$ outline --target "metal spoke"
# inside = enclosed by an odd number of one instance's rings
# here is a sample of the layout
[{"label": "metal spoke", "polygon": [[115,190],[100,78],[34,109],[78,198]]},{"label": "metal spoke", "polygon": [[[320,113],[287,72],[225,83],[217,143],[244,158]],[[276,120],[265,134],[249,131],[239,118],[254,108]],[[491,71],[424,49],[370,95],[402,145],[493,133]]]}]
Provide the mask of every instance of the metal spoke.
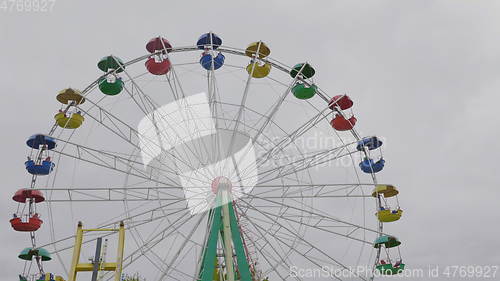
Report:
[{"label": "metal spoke", "polygon": [[[373,233],[380,234],[379,230],[367,228],[367,227],[359,225],[337,218],[323,214],[318,210],[314,209],[312,206],[308,206],[308,208],[301,208],[294,206],[281,202],[279,202],[262,197],[257,196],[250,194],[245,194],[245,196],[256,199],[262,200],[266,202],[282,206],[302,212],[306,212],[311,215],[316,217],[321,220],[333,222],[342,224],[348,226],[365,230]],[[244,202],[246,200],[238,199]],[[387,235],[389,234],[381,233],[383,235]],[[250,204],[247,206],[251,206]]]},{"label": "metal spoke", "polygon": [[[51,151],[61,155],[73,158],[99,166],[114,170],[119,172],[128,174],[164,185],[174,187],[179,187],[179,185],[171,179],[178,176],[178,172],[173,172],[159,167],[149,166],[150,172],[148,173],[143,170],[143,165],[142,163],[123,156],[115,152],[103,151],[78,144],[60,139],[54,137],[55,140],[65,143],[64,147],[73,148],[74,154],[64,151],[64,149],[55,149]],[[154,178],[155,173],[159,175],[170,174],[171,177],[164,177],[169,181],[167,182]],[[184,177],[201,183],[199,184],[205,184],[198,178],[188,177]]]},{"label": "metal spoke", "polygon": [[[136,249],[131,253],[125,257],[124,256],[123,263],[123,268],[125,269],[136,261],[141,257],[146,255],[147,252],[152,251],[150,250],[168,237],[173,233],[177,231],[177,227],[186,223],[195,216],[191,216],[185,217],[181,216],[171,224],[168,225],[155,235],[154,235],[149,239],[143,242],[143,244]],[[151,263],[161,271],[163,269],[151,260],[148,259]]]},{"label": "metal spoke", "polygon": [[171,260],[167,266],[167,271],[164,271],[160,278],[157,280],[162,281],[165,277],[169,276],[169,270],[173,270],[173,265],[177,259],[180,255],[181,252],[190,240],[192,236],[197,229],[204,218],[204,217],[200,215],[200,218],[181,244],[181,245],[176,253]]},{"label": "metal spoke", "polygon": [[[145,211],[139,213],[125,218],[121,218],[114,221],[99,225],[97,228],[109,228],[120,224],[121,221],[124,221],[127,225],[127,230],[161,219],[165,218],[165,216],[177,214],[186,210],[184,206],[184,200],[177,200],[179,201],[170,202],[167,204],[161,205],[152,209]],[[158,211],[166,207],[170,207],[181,202],[183,206],[182,208],[172,209],[171,208],[172,212],[166,215],[163,212],[161,215],[157,215]],[[38,247],[47,247],[52,245],[61,243],[70,239],[74,239],[75,235],[71,235],[43,245]],[[143,216],[147,219],[142,219],[139,223],[135,224],[129,224],[128,222],[133,220],[131,219]],[[51,253],[54,253],[63,251],[73,248],[71,246],[65,248],[61,248],[58,250]],[[83,243],[88,243],[96,239],[91,239]],[[113,232],[105,236],[113,235],[117,233]]]},{"label": "metal spoke", "polygon": [[289,145],[294,143],[294,141],[312,128],[316,126],[318,123],[323,121],[327,116],[323,114],[326,109],[325,109],[307,121],[285,137],[280,140],[276,145],[272,147],[261,156],[257,160],[257,169],[261,166],[268,160],[273,158],[273,156],[280,152]]},{"label": "metal spoke", "polygon": [[[342,227],[346,226],[323,225],[319,225],[323,222],[327,220],[322,217],[317,219],[317,223],[308,223],[296,220],[290,217],[286,216],[281,216],[277,214],[260,210],[260,213],[280,219],[310,227],[321,231],[340,236],[360,242],[367,244],[372,245],[373,242],[368,241],[364,240],[351,236],[355,231],[361,228],[361,226],[354,227],[350,224],[348,227],[353,227],[353,229],[348,235],[333,231],[329,228]],[[316,218],[310,215],[309,219],[314,219]],[[246,203],[244,199],[241,201]]]},{"label": "metal spoke", "polygon": [[[263,239],[266,243],[264,246],[261,246],[261,249],[264,249],[268,244],[271,249],[277,256],[280,260],[281,261],[277,261],[274,257],[265,255],[261,255],[269,265],[273,268],[276,267],[271,264],[271,261],[267,258],[271,258],[275,261],[273,262],[278,262],[277,265],[281,266],[286,270],[290,270],[283,265],[288,263],[284,260],[284,256],[286,257],[286,255],[283,255],[277,251],[277,250],[273,244],[266,238],[267,234],[262,232],[262,231],[266,232],[268,231],[258,224],[254,223],[246,214],[242,216],[253,225],[252,226],[259,232],[259,237]],[[276,270],[276,272],[282,280],[287,280],[287,278],[282,276],[280,272]],[[295,279],[300,281],[301,279],[297,276],[295,276]]]},{"label": "metal spoke", "polygon": [[275,105],[270,109],[270,113],[266,116],[264,123],[260,128],[257,133],[253,138],[254,143],[273,119],[289,93],[292,88],[299,79],[299,77],[301,74],[306,64],[303,64],[303,65],[297,73],[294,79],[291,81],[286,90],[281,96]]},{"label": "metal spoke", "polygon": [[[296,231],[292,230],[279,222],[278,223],[278,218],[274,218],[266,214],[262,213],[262,211],[250,205],[248,207],[258,212],[267,217],[267,218],[275,223],[285,230],[310,247],[310,249],[315,251],[344,269],[353,272],[348,267],[341,263],[337,260],[329,255],[319,248],[296,233]],[[290,247],[291,250],[304,257],[317,266],[320,267],[322,266],[310,258],[304,253],[299,251],[294,247]],[[289,246],[283,239],[280,239],[278,235],[275,235],[274,238],[279,241],[283,244]],[[336,276],[332,276],[339,280],[342,280]],[[367,280],[359,276],[358,276],[361,280]],[[308,252],[311,250],[307,251]]]},{"label": "metal spoke", "polygon": [[[131,202],[138,201],[172,201],[183,200],[184,196],[168,193],[168,191],[177,191],[185,188],[194,189],[196,188],[205,189],[204,187],[194,186],[150,186],[144,187],[108,187],[86,188],[82,187],[48,188],[40,188],[34,189],[44,192],[48,192],[52,193],[51,198],[47,198],[46,202],[56,203],[57,202],[90,202],[113,201],[127,201]],[[284,185],[258,185],[253,188],[253,196],[264,196],[268,199],[315,198],[319,199],[324,198],[356,198],[373,197],[369,194],[365,195],[352,194],[353,190],[363,186],[372,188],[375,184],[288,184]],[[304,195],[304,191],[311,191],[310,195]],[[280,195],[272,195],[277,191]],[[337,192],[345,193],[338,196]],[[243,189],[251,186],[242,186]],[[200,194],[206,192],[200,190]]]},{"label": "metal spoke", "polygon": [[[346,148],[346,146],[342,146],[315,153],[311,155],[305,155],[300,159],[263,171],[259,173],[259,184],[263,184],[282,177],[299,172],[300,171],[312,168],[319,165],[324,164],[343,157],[348,156],[357,152],[349,152],[341,154]],[[276,172],[278,173],[274,177],[268,178]]]},{"label": "metal spoke", "polygon": [[[179,137],[179,132],[170,127],[165,129],[162,125],[166,122],[159,123],[155,122],[155,116],[158,112],[159,105],[154,102],[150,96],[146,94],[139,86],[129,73],[124,68],[123,71],[128,78],[132,85],[131,89],[129,91],[128,87],[124,86],[124,89],[129,95],[136,104],[141,110],[145,116],[147,118],[154,124],[157,134],[158,134],[164,137],[167,137],[165,132],[169,131],[168,132]],[[195,152],[191,147],[187,146],[183,146],[182,149],[185,155],[188,155],[187,150],[193,155],[198,155],[198,159],[201,155],[201,151]],[[172,66],[171,71],[174,79],[181,90],[182,97],[185,97],[184,93],[181,86],[180,81]],[[137,92],[137,96],[140,98],[143,105],[142,108],[139,102],[133,97],[136,96],[133,91]],[[182,157],[176,157],[175,156],[176,160],[181,160],[181,162],[185,162]],[[193,169],[192,162],[186,165]],[[206,146],[204,150],[208,153]],[[160,150],[164,151],[162,146]]]}]

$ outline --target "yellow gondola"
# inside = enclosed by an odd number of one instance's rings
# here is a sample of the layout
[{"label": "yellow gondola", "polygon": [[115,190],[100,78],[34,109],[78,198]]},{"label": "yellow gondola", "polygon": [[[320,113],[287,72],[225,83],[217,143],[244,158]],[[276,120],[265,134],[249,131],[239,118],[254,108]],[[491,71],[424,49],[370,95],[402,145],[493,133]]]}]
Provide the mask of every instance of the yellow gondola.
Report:
[{"label": "yellow gondola", "polygon": [[75,129],[81,126],[84,120],[84,118],[81,114],[77,113],[72,114],[68,117],[65,113],[61,112],[58,112],[54,117],[54,118],[59,126],[63,128],[71,129]]},{"label": "yellow gondola", "polygon": [[271,70],[271,64],[267,63],[262,64],[262,65],[257,62],[253,62],[255,63],[250,63],[246,68],[247,72],[252,75],[253,78],[262,78],[267,77]]},{"label": "yellow gondola", "polygon": [[392,197],[397,195],[399,192],[394,185],[377,185],[373,191],[372,194],[373,197],[376,197],[381,194],[386,198]]},{"label": "yellow gondola", "polygon": [[395,210],[385,209],[377,212],[377,214],[376,214],[380,222],[391,222],[399,220],[401,218],[403,211],[404,210],[399,209]]},{"label": "yellow gondola", "polygon": [[85,99],[78,90],[70,88],[66,88],[68,89],[61,90],[56,97],[57,100],[63,104],[70,104],[71,102],[75,102],[76,106],[85,102]]},{"label": "yellow gondola", "polygon": [[270,52],[270,50],[268,46],[264,43],[260,41],[258,42],[254,42],[249,45],[246,49],[245,52],[246,56],[253,58],[256,54],[258,50],[258,57],[261,59],[266,57],[269,56]]}]

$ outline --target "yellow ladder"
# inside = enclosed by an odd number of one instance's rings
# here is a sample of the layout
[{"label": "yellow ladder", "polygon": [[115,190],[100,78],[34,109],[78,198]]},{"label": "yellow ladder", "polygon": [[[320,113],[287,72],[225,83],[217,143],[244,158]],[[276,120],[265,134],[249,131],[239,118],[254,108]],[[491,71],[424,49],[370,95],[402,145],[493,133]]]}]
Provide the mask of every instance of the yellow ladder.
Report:
[{"label": "yellow ladder", "polygon": [[[85,272],[94,271],[94,263],[80,263],[80,258],[81,248],[83,241],[83,237],[85,232],[95,232],[99,231],[104,232],[117,232],[119,233],[117,254],[117,258],[116,262],[110,263],[106,262],[99,264],[98,269],[100,271],[114,271],[114,281],[120,281],[123,265],[124,244],[125,238],[125,231],[124,224],[122,221],[118,229],[83,229],[83,226],[81,222],[79,222],[77,228],[74,248],[73,249],[73,255],[70,273],[67,281],[76,281],[76,277],[78,272]],[[99,261],[93,261],[95,262],[102,263]]]}]

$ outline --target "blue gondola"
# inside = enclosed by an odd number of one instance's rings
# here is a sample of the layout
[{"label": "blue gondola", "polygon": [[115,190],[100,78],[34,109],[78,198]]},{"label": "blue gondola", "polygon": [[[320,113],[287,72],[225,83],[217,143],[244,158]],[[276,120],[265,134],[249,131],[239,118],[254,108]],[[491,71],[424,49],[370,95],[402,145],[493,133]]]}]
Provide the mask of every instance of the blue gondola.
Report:
[{"label": "blue gondola", "polygon": [[370,150],[373,150],[378,148],[382,146],[383,142],[380,140],[375,136],[371,137],[365,138],[359,141],[358,141],[356,149],[359,151],[363,151],[364,149],[364,147],[366,147]]},{"label": "blue gondola", "polygon": [[44,160],[41,164],[37,165],[34,160],[29,160],[25,162],[25,164],[26,168],[29,173],[35,175],[48,175],[54,169],[55,165],[52,161],[48,160]]},{"label": "blue gondola", "polygon": [[359,163],[359,165],[362,171],[366,173],[375,173],[379,172],[383,169],[385,164],[385,160],[382,158],[376,162],[374,162],[374,160],[369,158],[365,158],[362,162]]},{"label": "blue gondola", "polygon": [[47,145],[47,149],[50,150],[56,147],[56,141],[52,138],[48,136],[41,134],[35,134],[30,137],[26,142],[26,144],[30,147],[34,149],[38,149],[42,145]]},{"label": "blue gondola", "polygon": [[212,55],[207,53],[202,56],[200,60],[200,64],[203,65],[201,66],[207,70],[212,70],[212,60],[213,62],[213,69],[216,70],[223,66],[225,58],[225,56],[221,53],[220,53],[214,58],[213,59]]},{"label": "blue gondola", "polygon": [[198,48],[203,50],[204,49],[208,46],[213,46],[213,49],[217,49],[222,43],[222,39],[220,37],[213,33],[208,33],[201,35],[196,44]]}]

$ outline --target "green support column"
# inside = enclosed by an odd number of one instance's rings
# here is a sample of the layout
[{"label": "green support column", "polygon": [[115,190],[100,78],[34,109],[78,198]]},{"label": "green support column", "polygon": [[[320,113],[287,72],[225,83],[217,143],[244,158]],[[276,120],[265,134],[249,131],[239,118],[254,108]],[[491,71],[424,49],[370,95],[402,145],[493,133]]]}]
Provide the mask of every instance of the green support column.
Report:
[{"label": "green support column", "polygon": [[200,281],[212,281],[215,269],[215,264],[217,249],[217,245],[219,233],[221,226],[221,207],[219,206],[212,210],[212,224],[210,230],[210,232],[204,254],[201,271],[200,272]]},{"label": "green support column", "polygon": [[229,206],[230,220],[231,226],[232,238],[237,258],[238,270],[240,274],[241,281],[252,281],[252,279],[248,262],[243,245],[239,225],[235,216],[233,203],[232,202],[228,204]]},{"label": "green support column", "polygon": [[[233,278],[242,281],[252,281],[252,277],[249,264],[247,259],[239,226],[235,213],[233,202],[230,201],[228,204],[217,207],[210,211],[209,218],[211,218],[209,235],[205,247],[198,280],[203,281],[213,281],[217,262],[217,251],[219,238],[226,249],[230,249],[231,253],[225,253],[226,274],[229,280]],[[233,259],[232,252],[233,246],[236,254],[236,263]],[[235,275],[234,268],[237,263],[239,275]],[[230,233],[224,233],[224,229],[229,229]],[[229,243],[231,246],[227,247]]]}]

